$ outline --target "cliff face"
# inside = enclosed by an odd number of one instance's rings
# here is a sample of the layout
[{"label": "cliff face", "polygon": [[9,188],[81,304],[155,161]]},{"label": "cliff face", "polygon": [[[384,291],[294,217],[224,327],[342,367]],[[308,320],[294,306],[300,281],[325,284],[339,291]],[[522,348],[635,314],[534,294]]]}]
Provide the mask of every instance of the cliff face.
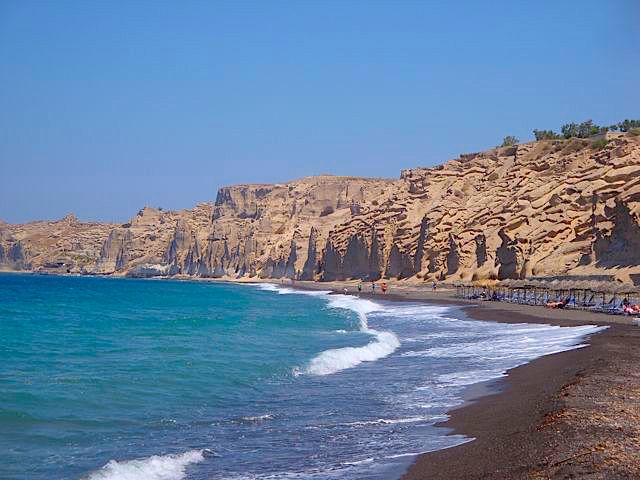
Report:
[{"label": "cliff face", "polygon": [[32,270],[43,269],[64,272],[68,271],[81,272],[86,268],[93,269],[97,258],[97,254],[110,231],[115,225],[104,223],[96,223],[80,222],[71,214],[58,221],[40,221],[17,225],[8,224],[0,222],[0,268],[18,270]]},{"label": "cliff face", "polygon": [[482,153],[464,155],[440,167],[403,170],[400,182],[374,205],[370,203],[345,223],[333,229],[329,237],[332,261],[338,263],[347,256],[349,242],[358,236],[365,237],[373,227],[381,246],[382,270],[387,277],[441,279],[522,278],[556,275],[608,275],[626,281],[639,272],[640,226],[640,143],[638,137],[618,135],[600,150],[589,140],[543,141],[496,149]]},{"label": "cliff face", "polygon": [[640,136],[619,134],[600,150],[589,140],[559,140],[535,142],[464,155],[439,167],[404,170],[398,180],[321,176],[275,185],[242,185],[220,188],[214,204],[202,204],[191,210],[168,212],[145,208],[125,225],[78,222],[73,216],[56,222],[37,222],[21,225],[0,224],[0,264],[3,268],[137,276],[180,275],[220,277],[292,278],[324,280],[393,278],[414,281],[441,279],[524,278],[557,275],[603,275],[629,282],[640,277]]}]

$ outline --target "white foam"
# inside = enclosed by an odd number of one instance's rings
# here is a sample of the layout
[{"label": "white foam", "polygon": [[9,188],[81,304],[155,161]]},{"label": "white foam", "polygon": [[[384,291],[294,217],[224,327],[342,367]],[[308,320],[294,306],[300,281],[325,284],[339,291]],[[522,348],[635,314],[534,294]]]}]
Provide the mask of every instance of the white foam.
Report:
[{"label": "white foam", "polygon": [[375,340],[362,347],[348,347],[326,350],[311,360],[305,372],[314,375],[329,375],[356,366],[361,363],[374,361],[386,357],[395,351],[400,345],[398,338],[391,332],[382,332],[369,328],[366,314],[375,311],[383,310],[383,307],[369,300],[347,295],[333,295],[328,296],[330,308],[348,309],[357,312],[360,324],[360,331],[372,335]]},{"label": "white foam", "polygon": [[[371,312],[385,310],[382,306],[372,301],[354,296],[337,294],[329,295],[333,292],[321,290],[299,290],[267,283],[257,285],[262,290],[275,292],[279,294],[301,294],[313,296],[325,296],[328,301],[329,308],[346,309],[356,312],[358,316],[360,331],[372,335],[375,340],[362,347],[348,347],[326,350],[311,360],[304,373],[315,375],[327,375],[354,367],[364,362],[376,361],[391,354],[400,346],[400,342],[395,334],[391,332],[382,332],[369,328],[366,315]],[[300,369],[294,368],[292,372],[295,377],[301,373]],[[345,330],[338,330],[342,334]]]},{"label": "white foam", "polygon": [[496,326],[490,337],[472,342],[461,342],[432,347],[424,350],[413,350],[405,352],[402,356],[407,357],[462,358],[466,357],[484,361],[501,361],[509,364],[511,368],[525,362],[541,356],[583,347],[587,345],[582,342],[585,336],[595,333],[607,327],[599,327],[590,325],[575,327],[562,327],[546,325],[532,325],[525,328],[506,328],[502,326]]},{"label": "white foam", "polygon": [[263,414],[265,415],[251,416],[246,416],[241,418],[242,421],[247,422],[260,422],[273,419],[273,415],[269,414]]},{"label": "white foam", "polygon": [[370,420],[351,422],[342,425],[349,426],[358,426],[381,425],[391,425],[411,423],[429,422],[431,423],[442,420],[448,417],[441,415],[432,415],[428,416],[421,416],[404,418],[392,419],[384,419]]},{"label": "white foam", "polygon": [[388,459],[393,459],[406,457],[411,456],[415,456],[419,455],[424,452],[407,452],[409,453],[404,453],[386,456],[383,458]]},{"label": "white foam", "polygon": [[[472,385],[481,382],[497,379],[506,376],[506,371],[503,369],[476,369],[460,372],[460,371],[449,374],[442,374],[437,376],[437,382],[440,386],[453,387],[459,387]],[[418,390],[423,389],[430,389],[434,387],[429,386],[427,387],[418,387]],[[455,406],[454,402],[451,406]]]},{"label": "white foam", "polygon": [[[385,357],[391,354],[399,347],[400,343],[395,335],[389,332],[376,332],[374,341],[362,347],[346,347],[328,350],[321,353],[310,362],[305,373],[316,375],[327,375],[357,366],[361,363],[374,361]],[[368,333],[372,333],[370,329]]]},{"label": "white foam", "polygon": [[300,290],[287,287],[279,286],[275,284],[267,283],[258,284],[258,288],[265,291],[269,291],[277,293],[281,295],[290,294],[299,294],[311,296],[323,296],[327,295],[331,293],[331,291],[325,290]]},{"label": "white foam", "polygon": [[183,480],[186,476],[186,467],[191,464],[204,461],[204,450],[191,450],[181,454],[158,456],[156,455],[146,458],[123,461],[112,460],[100,469],[90,474],[87,478],[89,480]]},{"label": "white foam", "polygon": [[342,465],[351,465],[355,466],[356,465],[360,465],[370,463],[374,461],[374,459],[373,457],[369,457],[362,460],[354,461],[343,462]]}]

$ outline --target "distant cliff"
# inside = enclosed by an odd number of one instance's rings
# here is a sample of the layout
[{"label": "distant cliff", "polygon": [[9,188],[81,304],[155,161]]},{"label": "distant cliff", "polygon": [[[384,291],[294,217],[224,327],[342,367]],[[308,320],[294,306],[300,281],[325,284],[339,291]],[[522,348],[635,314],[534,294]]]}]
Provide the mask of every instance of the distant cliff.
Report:
[{"label": "distant cliff", "polygon": [[325,280],[395,278],[411,281],[525,278],[568,275],[615,279],[640,285],[640,137],[631,132],[608,134],[609,142],[586,139],[553,139],[497,148],[486,152],[463,155],[439,167],[406,169],[397,180],[320,176],[274,185],[239,185],[220,189],[214,202],[177,212],[144,208],[127,224],[83,223],[71,215],[59,221],[11,225],[0,222],[0,267],[5,269],[114,275],[286,278]]}]

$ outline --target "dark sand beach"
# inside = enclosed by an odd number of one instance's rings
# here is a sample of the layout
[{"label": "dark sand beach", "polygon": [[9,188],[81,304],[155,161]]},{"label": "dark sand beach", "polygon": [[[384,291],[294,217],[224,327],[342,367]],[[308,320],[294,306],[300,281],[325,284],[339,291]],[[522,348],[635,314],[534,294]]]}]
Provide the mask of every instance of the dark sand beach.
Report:
[{"label": "dark sand beach", "polygon": [[[456,447],[420,455],[405,474],[402,480],[441,479],[543,479],[570,478],[593,479],[640,479],[640,327],[632,325],[632,318],[574,310],[552,310],[542,307],[490,302],[468,302],[453,298],[451,290],[433,291],[412,287],[396,287],[387,295],[371,294],[370,285],[365,285],[363,296],[389,300],[411,300],[453,305],[463,308],[468,318],[514,323],[542,323],[563,326],[591,324],[608,325],[608,329],[587,339],[588,347],[546,356],[509,371],[508,376],[497,381],[470,387],[467,393],[473,400],[450,412],[450,419],[438,425],[476,439]],[[357,292],[354,282],[315,284],[297,282],[295,287]]]},{"label": "dark sand beach", "polygon": [[[421,455],[403,478],[408,479],[494,478],[499,479],[534,478],[640,478],[640,376],[637,369],[640,358],[640,328],[615,323],[605,331],[588,339],[590,347],[546,356],[510,371],[505,379],[498,381],[500,393],[482,397],[474,402],[451,412],[451,418],[441,425],[477,440],[451,449]],[[524,314],[516,311],[476,307],[468,309],[469,317],[514,322],[540,322],[564,325],[574,324],[574,320],[545,318],[539,312]],[[591,314],[584,313],[586,322]]]}]

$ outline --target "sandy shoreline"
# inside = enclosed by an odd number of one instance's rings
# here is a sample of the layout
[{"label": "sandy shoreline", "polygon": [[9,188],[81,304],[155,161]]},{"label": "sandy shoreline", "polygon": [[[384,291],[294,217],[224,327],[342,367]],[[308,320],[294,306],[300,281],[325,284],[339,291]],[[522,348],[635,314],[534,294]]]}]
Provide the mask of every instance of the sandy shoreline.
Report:
[{"label": "sandy shoreline", "polygon": [[[542,323],[561,326],[593,324],[610,326],[607,330],[587,338],[588,347],[545,356],[508,371],[507,377],[483,384],[469,386],[465,396],[474,399],[449,412],[450,419],[437,425],[475,439],[459,446],[420,455],[403,476],[401,480],[472,479],[536,479],[559,478],[625,479],[640,478],[640,462],[637,453],[640,448],[640,374],[637,367],[640,363],[640,328],[631,324],[631,318],[573,310],[551,310],[541,307],[494,302],[470,302],[452,298],[452,292],[408,287],[394,289],[391,294],[371,293],[370,285],[363,285],[362,297],[398,301],[418,301],[461,307],[468,318],[509,323]],[[342,292],[346,286],[348,293],[357,293],[354,282],[315,283],[295,282],[294,287]]]},{"label": "sandy shoreline", "polygon": [[[637,327],[612,324],[608,330],[588,338],[589,347],[545,356],[509,371],[507,377],[497,381],[500,391],[450,412],[451,418],[440,425],[477,440],[454,448],[421,455],[402,479],[462,479],[489,478],[502,479],[537,478],[640,478],[640,468],[636,454],[640,437],[640,378],[635,371],[639,359],[640,331]],[[544,318],[511,311],[476,307],[466,311],[471,318],[512,322],[541,322],[559,325],[575,324],[573,320],[569,321]]]}]

